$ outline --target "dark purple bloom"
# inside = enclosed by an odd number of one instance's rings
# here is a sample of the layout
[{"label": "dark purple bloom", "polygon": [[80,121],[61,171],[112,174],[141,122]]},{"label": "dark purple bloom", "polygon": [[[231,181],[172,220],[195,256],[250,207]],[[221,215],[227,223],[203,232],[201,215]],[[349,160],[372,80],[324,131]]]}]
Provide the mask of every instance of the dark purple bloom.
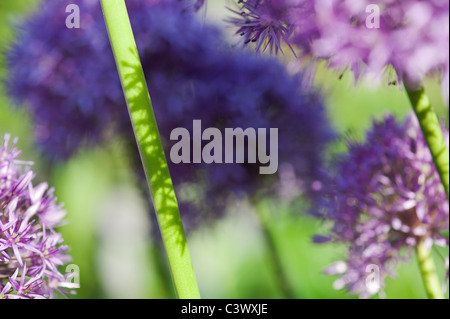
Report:
[{"label": "dark purple bloom", "polygon": [[[204,24],[187,11],[184,2],[129,1],[127,5],[140,56],[146,76],[164,146],[168,155],[174,142],[168,140],[173,129],[182,127],[192,131],[193,120],[202,120],[202,128],[215,127],[222,131],[226,128],[279,128],[279,174],[262,177],[258,172],[259,164],[170,164],[171,173],[178,190],[183,188],[191,191],[193,182],[202,186],[195,196],[195,212],[222,212],[228,195],[253,196],[260,190],[266,190],[265,195],[298,195],[298,190],[309,190],[319,174],[324,147],[335,137],[327,121],[322,101],[317,92],[308,92],[301,86],[302,75],[290,76],[281,63],[272,58],[256,57],[248,52],[234,51],[226,46],[218,29]],[[121,133],[134,145],[130,123],[111,51],[99,4],[91,1],[79,1],[82,13],[81,29],[71,30],[57,26],[65,17],[65,1],[49,3],[21,26],[22,32],[12,50],[8,53],[11,70],[9,88],[13,96],[29,105],[35,120],[39,145],[54,158],[64,158],[73,154],[83,143],[95,145]],[[180,191],[181,202],[187,202]]]},{"label": "dark purple bloom", "polygon": [[[0,299],[7,298],[50,298],[53,294],[53,289],[57,289],[64,293],[61,288],[75,287],[66,276],[60,273],[57,267],[65,264],[71,259],[67,254],[68,247],[62,244],[62,236],[54,230],[60,225],[65,214],[60,204],[56,204],[56,199],[46,183],[35,186],[32,186],[33,172],[25,168],[32,163],[22,162],[17,159],[20,153],[15,147],[16,140],[9,146],[10,136],[6,135],[0,151]],[[51,281],[53,286],[48,286]]]},{"label": "dark purple bloom", "polygon": [[[351,292],[365,298],[382,290],[385,276],[395,276],[394,270],[397,263],[406,260],[409,252],[420,243],[424,243],[431,249],[432,245],[449,246],[448,238],[441,233],[449,228],[449,203],[425,141],[415,116],[411,114],[402,125],[397,123],[393,116],[389,115],[381,123],[374,123],[373,128],[368,132],[365,143],[350,143],[349,152],[337,162],[334,174],[320,192],[327,200],[320,203],[317,214],[322,218],[333,222],[332,230],[328,236],[331,241],[348,244],[348,254],[345,262],[338,262],[327,269],[326,273],[342,275],[335,283],[336,288],[346,288]],[[375,268],[380,279],[375,285],[367,281],[369,275]],[[448,145],[449,132],[445,129],[445,134]]]}]

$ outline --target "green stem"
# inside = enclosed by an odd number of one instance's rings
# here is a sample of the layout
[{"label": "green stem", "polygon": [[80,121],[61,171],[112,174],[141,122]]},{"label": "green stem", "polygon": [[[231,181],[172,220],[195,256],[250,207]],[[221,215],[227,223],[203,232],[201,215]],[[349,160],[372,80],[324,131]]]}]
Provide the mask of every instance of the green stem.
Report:
[{"label": "green stem", "polygon": [[445,141],[443,133],[438,118],[433,109],[423,87],[418,88],[420,89],[414,90],[406,88],[406,90],[414,111],[417,116],[422,131],[433,158],[433,160],[443,185],[448,199],[449,195],[449,151]]},{"label": "green stem", "polygon": [[442,288],[439,278],[437,274],[434,262],[432,257],[431,250],[426,247],[424,241],[421,241],[416,249],[417,257],[422,277],[427,294],[430,299],[444,299]]},{"label": "green stem", "polygon": [[180,215],[177,201],[165,156],[162,146],[149,94],[124,0],[101,0],[103,12],[118,71],[120,78],[140,155],[155,209],[175,288],[178,298],[187,299],[201,298],[199,292]]},{"label": "green stem", "polygon": [[294,291],[286,274],[281,260],[280,253],[276,244],[276,241],[269,226],[270,220],[270,213],[271,213],[269,205],[271,205],[267,201],[263,201],[259,203],[253,201],[256,213],[259,220],[266,245],[270,258],[270,259],[277,282],[279,288],[281,292],[286,299],[296,299]]},{"label": "green stem", "polygon": [[155,272],[157,276],[156,280],[158,281],[159,285],[159,292],[160,296],[157,298],[170,299],[175,298],[175,293],[173,287],[173,283],[168,265],[167,266],[166,255],[161,243],[155,242],[152,248],[151,247],[153,265],[155,268]]}]

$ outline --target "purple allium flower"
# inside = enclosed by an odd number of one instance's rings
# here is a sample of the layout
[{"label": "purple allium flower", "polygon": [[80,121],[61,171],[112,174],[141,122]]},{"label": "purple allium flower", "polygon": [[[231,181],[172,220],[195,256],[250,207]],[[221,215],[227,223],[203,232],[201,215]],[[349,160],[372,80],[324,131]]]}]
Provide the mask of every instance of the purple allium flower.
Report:
[{"label": "purple allium flower", "polygon": [[[219,29],[204,24],[174,2],[142,1],[129,1],[127,5],[140,56],[146,76],[164,146],[168,155],[174,142],[169,140],[172,130],[181,126],[191,131],[193,120],[202,120],[202,128],[217,127],[223,132],[224,128],[279,128],[279,173],[263,179],[258,172],[259,164],[170,164],[171,174],[178,189],[189,183],[202,182],[202,199],[196,198],[197,204],[203,207],[200,211],[220,213],[228,195],[254,195],[257,191],[265,189],[270,193],[281,192],[284,196],[286,188],[309,189],[320,170],[324,148],[335,136],[327,121],[322,101],[317,92],[307,92],[301,87],[302,75],[290,76],[281,63],[272,58],[257,57],[248,52],[234,51],[226,47]],[[40,144],[47,154],[63,158],[74,153],[83,142],[94,145],[116,134],[126,136],[129,141],[134,141],[106,31],[98,3],[86,0],[79,3],[82,13],[81,29],[73,30],[55,26],[64,18],[65,1],[52,2],[22,25],[22,34],[9,54],[11,72],[10,91],[14,96],[27,102],[36,122]],[[58,63],[41,64],[56,55]],[[38,43],[36,49],[30,50],[30,43]],[[74,66],[71,72],[67,73],[67,65]]]},{"label": "purple allium flower", "polygon": [[0,151],[0,299],[19,298],[52,298],[54,290],[65,293],[64,288],[75,288],[66,275],[61,274],[57,267],[66,264],[70,259],[67,253],[69,247],[62,245],[62,236],[54,230],[60,225],[65,214],[60,205],[56,203],[56,199],[53,194],[53,189],[48,189],[46,182],[33,187],[32,180],[34,175],[32,171],[26,169],[27,162],[22,162],[17,159],[21,152],[15,148],[16,140],[9,145],[10,135],[5,135],[4,141]]},{"label": "purple allium flower", "polygon": [[[348,253],[346,262],[335,263],[326,270],[326,274],[340,274],[341,276],[335,283],[336,288],[347,288],[351,293],[358,294],[365,299],[383,289],[385,276],[395,276],[394,269],[397,263],[406,260],[409,251],[421,242],[431,249],[432,245],[449,246],[448,238],[441,233],[449,228],[449,203],[416,118],[412,113],[403,124],[397,123],[393,116],[389,115],[381,123],[374,123],[364,143],[350,143],[348,154],[338,161],[334,175],[321,191],[328,200],[326,205],[321,204],[321,212],[320,217],[333,222],[332,230],[327,240],[323,235],[314,239],[318,243],[330,241],[348,244]],[[376,266],[379,273],[381,283],[367,283],[367,278]],[[445,130],[448,145],[449,132]]]},{"label": "purple allium flower", "polygon": [[[374,8],[371,0],[353,0],[349,1],[333,0],[243,0],[238,19],[233,17],[230,21],[238,27],[237,33],[244,37],[245,42],[256,42],[257,49],[264,48],[268,45],[281,49],[281,43],[298,47],[303,55],[308,54],[327,60],[330,66],[341,70],[349,68],[355,73],[356,78],[367,71],[382,75],[387,65],[392,65],[396,71],[399,80],[406,78],[413,83],[419,82],[431,72],[438,71],[442,73],[442,84],[448,83],[449,65],[449,0],[428,1],[424,0],[380,0]],[[379,9],[379,19],[373,15]]]},{"label": "purple allium flower", "polygon": [[[53,1],[40,6],[35,14],[18,25],[18,38],[7,54],[11,71],[7,85],[11,96],[16,100],[17,104],[25,104],[31,111],[35,125],[35,136],[37,144],[43,148],[48,156],[57,159],[70,157],[83,145],[92,146],[106,141],[112,132],[104,129],[114,123],[119,131],[129,128],[127,109],[123,107],[124,101],[99,1],[83,0],[76,4],[80,6],[81,29],[70,29],[65,26],[67,16],[66,7],[72,1]],[[168,0],[163,3],[159,0],[151,0],[139,1],[127,1],[127,6],[131,12],[137,13],[142,10],[147,13],[152,5],[166,6],[178,11],[184,11],[193,4],[189,1]],[[146,24],[142,18],[137,23]]]},{"label": "purple allium flower", "polygon": [[[247,0],[249,1],[240,1],[242,7],[240,12],[231,10],[239,16],[229,19],[229,22],[236,25],[238,28],[237,32],[242,38],[245,45],[251,42],[255,43],[257,51],[266,51],[267,47],[272,54],[273,51],[276,55],[279,51],[283,52],[282,47],[283,42],[290,46],[290,37],[293,30],[286,19],[286,5],[281,1]],[[295,51],[291,48],[293,52]]]},{"label": "purple allium flower", "polygon": [[385,0],[376,3],[380,11],[380,22],[379,27],[369,28],[370,22],[366,20],[370,14],[365,10],[372,2],[368,0],[352,1],[330,1],[321,0],[316,6],[317,19],[320,32],[320,39],[314,42],[313,47],[314,52],[319,56],[328,58],[331,65],[341,68],[349,67],[357,74],[364,72],[364,68],[376,73],[381,73],[386,65],[392,65],[396,71],[399,79],[406,77],[411,83],[419,82],[432,71],[440,71],[448,76],[449,60],[449,1],[445,0],[426,1],[422,0],[403,0],[399,1]]}]

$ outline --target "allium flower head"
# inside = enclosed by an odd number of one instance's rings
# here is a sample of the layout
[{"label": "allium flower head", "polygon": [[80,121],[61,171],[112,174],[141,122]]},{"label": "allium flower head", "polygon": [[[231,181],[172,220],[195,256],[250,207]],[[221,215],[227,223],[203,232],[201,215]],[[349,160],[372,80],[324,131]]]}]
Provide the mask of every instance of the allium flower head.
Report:
[{"label": "allium flower head", "polygon": [[[18,104],[25,104],[31,111],[35,125],[35,136],[37,144],[43,148],[51,159],[69,158],[82,146],[92,146],[107,140],[111,132],[104,129],[114,123],[119,131],[130,128],[124,100],[99,1],[83,0],[76,3],[80,8],[80,28],[68,29],[65,24],[68,14],[65,7],[73,1],[51,1],[38,7],[36,13],[18,25],[18,38],[6,54],[11,70],[7,84],[10,94]],[[146,24],[144,17],[152,6],[165,7],[177,12],[185,11],[194,5],[190,1],[174,0],[148,0],[140,1],[132,0],[127,2],[128,9],[133,13],[140,16],[133,26]],[[170,27],[166,21],[166,31],[170,32]],[[140,38],[147,36],[141,33]],[[180,34],[176,40],[182,39]]]},{"label": "allium flower head", "polygon": [[[225,198],[231,194],[242,196],[255,193],[265,187],[272,193],[286,193],[280,185],[290,189],[309,188],[319,171],[324,146],[335,137],[326,118],[322,100],[317,92],[307,92],[301,87],[302,75],[290,76],[281,63],[272,58],[257,57],[248,52],[234,51],[227,47],[219,30],[200,21],[192,14],[183,9],[185,5],[176,1],[128,1],[127,6],[164,146],[167,154],[174,143],[169,140],[172,130],[181,127],[192,131],[193,120],[202,120],[202,128],[215,127],[222,131],[226,128],[279,128],[279,156],[280,172],[263,181],[258,172],[259,164],[168,164],[176,186],[202,181],[204,198],[196,202],[205,207],[204,212],[223,212]],[[43,21],[60,21],[65,15],[65,1],[55,2],[43,7],[22,26],[22,34],[9,54],[11,71],[10,91],[15,97],[28,103],[36,123],[40,144],[47,154],[63,158],[74,153],[83,142],[94,145],[116,134],[126,136],[129,141],[134,141],[128,116],[106,31],[98,2],[86,1],[79,3],[85,22],[81,21],[81,29],[75,31],[48,25]],[[42,63],[57,55],[57,63]],[[38,43],[37,50],[29,50],[29,43]],[[36,78],[25,74],[30,69],[37,74]],[[75,66],[70,73],[66,72],[68,64]]]},{"label": "allium flower head", "polygon": [[15,147],[15,140],[9,146],[10,138],[7,134],[0,150],[0,299],[19,298],[52,298],[55,289],[64,294],[63,288],[75,288],[66,275],[61,274],[57,267],[65,264],[71,259],[67,254],[68,247],[61,244],[63,240],[60,234],[54,228],[60,225],[65,214],[60,205],[56,203],[56,199],[53,194],[53,189],[48,189],[47,183],[42,183],[36,186],[32,185],[33,172],[25,169],[26,163],[22,162],[17,159],[20,153]]},{"label": "allium flower head", "polygon": [[257,49],[266,47],[262,43],[285,43],[299,48],[302,54],[311,54],[315,57],[326,59],[331,67],[342,69],[351,69],[357,77],[367,71],[382,75],[386,66],[391,65],[395,68],[399,80],[406,78],[413,83],[419,82],[432,71],[441,71],[443,84],[448,83],[449,65],[449,0],[401,0],[397,1],[387,0],[377,1],[375,6],[371,0],[276,0],[242,0],[240,18],[230,19],[238,28],[237,33],[244,37],[246,42],[257,42]]},{"label": "allium flower head", "polygon": [[251,0],[247,1],[238,1],[243,4],[240,12],[231,10],[240,17],[231,17],[228,21],[234,24],[238,27],[237,32],[242,38],[245,45],[251,42],[255,43],[257,51],[265,51],[268,47],[271,54],[273,51],[276,55],[279,51],[283,52],[281,44],[285,43],[290,46],[290,42],[289,38],[292,32],[292,28],[286,18],[285,6],[279,1],[274,1]]},{"label": "allium flower head", "polygon": [[449,1],[445,0],[428,1],[424,0],[403,0],[399,1],[383,0],[376,3],[380,11],[380,20],[378,25],[372,23],[377,21],[370,21],[368,7],[372,2],[368,0],[350,1],[331,1],[317,0],[316,9],[318,29],[320,30],[320,38],[313,43],[313,51],[319,56],[328,58],[331,65],[342,68],[350,67],[357,74],[364,72],[366,67],[370,72],[381,73],[386,65],[392,65],[395,69],[400,80],[405,77],[411,82],[419,82],[432,71],[439,71],[443,74],[448,73],[449,61]]},{"label": "allium flower head", "polygon": [[[407,260],[408,251],[420,243],[425,244],[429,249],[433,245],[448,246],[448,238],[441,233],[449,228],[449,203],[418,123],[414,115],[410,115],[403,124],[398,124],[392,115],[388,115],[381,123],[374,123],[373,127],[368,133],[365,143],[351,143],[348,154],[338,161],[335,174],[322,192],[328,199],[328,205],[323,205],[321,217],[334,223],[329,237],[319,236],[314,240],[319,243],[330,241],[345,243],[349,248],[346,262],[338,262],[326,270],[327,274],[340,274],[341,278],[334,283],[336,288],[347,288],[351,293],[358,294],[364,298],[376,293],[383,288],[385,276],[395,276],[394,270],[396,263]],[[365,284],[371,267],[378,267],[382,281],[378,287]],[[449,135],[446,129],[447,145]]]}]

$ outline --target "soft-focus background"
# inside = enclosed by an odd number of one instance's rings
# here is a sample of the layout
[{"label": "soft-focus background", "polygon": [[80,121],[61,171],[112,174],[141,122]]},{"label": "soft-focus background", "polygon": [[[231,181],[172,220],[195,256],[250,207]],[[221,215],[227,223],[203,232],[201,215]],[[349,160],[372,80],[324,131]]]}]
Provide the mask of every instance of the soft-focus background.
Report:
[{"label": "soft-focus background", "polygon": [[[171,288],[166,287],[158,269],[166,266],[150,236],[152,219],[147,215],[146,200],[138,190],[121,140],[94,150],[84,150],[67,163],[49,166],[33,145],[33,131],[31,119],[24,108],[14,108],[5,93],[4,84],[0,82],[0,136],[7,132],[19,138],[19,148],[23,150],[22,159],[34,161],[39,180],[48,180],[56,189],[56,193],[60,201],[65,203],[69,224],[61,229],[66,243],[70,246],[74,264],[80,267],[81,286],[75,298],[161,298],[174,297]],[[277,287],[268,252],[265,247],[260,227],[248,205],[236,202],[229,210],[228,216],[211,227],[203,227],[188,234],[189,245],[202,296],[206,298],[281,298],[282,294]],[[325,229],[323,223],[307,216],[300,211],[294,213],[280,207],[271,226],[287,275],[293,286],[297,298],[353,298],[344,292],[334,290],[332,286],[335,277],[323,275],[321,270],[331,263],[343,257],[344,247],[320,246],[311,243],[311,236]],[[345,136],[362,139],[373,118],[381,118],[388,109],[401,119],[411,110],[406,95],[396,86],[375,87],[369,83],[361,83],[355,88],[351,73],[345,73],[342,78],[321,66],[318,71],[316,83],[326,97],[328,116],[337,130]],[[3,53],[14,38],[13,28],[15,21],[30,13],[37,4],[38,0],[0,0],[0,79],[4,80],[8,76]],[[397,279],[388,279],[386,293],[387,298],[426,298],[419,272],[413,257],[410,264],[401,265]],[[198,17],[208,23],[222,23],[228,13],[223,0],[210,0],[207,11],[200,12]],[[433,103],[442,118],[448,121],[448,114],[442,102],[438,79],[431,79],[425,84]],[[335,145],[336,150],[345,151],[345,142]],[[284,58],[288,62],[292,57],[287,54]]]}]

